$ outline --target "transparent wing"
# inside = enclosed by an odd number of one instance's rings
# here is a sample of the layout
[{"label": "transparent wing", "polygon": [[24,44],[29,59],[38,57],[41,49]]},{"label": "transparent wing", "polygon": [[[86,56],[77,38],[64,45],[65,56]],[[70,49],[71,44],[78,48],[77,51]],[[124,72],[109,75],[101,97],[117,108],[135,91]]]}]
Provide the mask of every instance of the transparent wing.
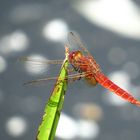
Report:
[{"label": "transparent wing", "polygon": [[45,85],[47,81],[54,80],[55,80],[59,77],[53,77],[49,78],[43,78],[30,81],[24,83],[24,85]]},{"label": "transparent wing", "polygon": [[78,47],[84,52],[88,54],[86,55],[91,55],[88,50],[87,50],[85,46],[82,42],[79,35],[77,33],[73,32],[69,32],[68,35],[68,42],[70,46],[74,47]]},{"label": "transparent wing", "polygon": [[[48,72],[46,73],[49,74],[49,72],[57,72],[55,71],[59,69],[58,68],[62,65],[63,61],[64,60],[49,60],[44,57],[40,58],[42,57],[32,57],[28,56],[30,57],[22,57],[18,59],[17,58],[17,62],[23,62],[23,64],[20,63],[20,65],[23,65],[24,63],[24,68],[27,72],[33,74],[38,74],[36,75],[41,74]],[[51,64],[53,65],[50,65]]]},{"label": "transparent wing", "polygon": [[[57,78],[59,77],[50,77],[46,78],[43,78],[30,81],[29,81],[23,84],[26,85],[45,85],[47,81],[53,80],[57,80],[57,79],[61,81],[62,80]],[[80,79],[85,77],[87,74],[85,73],[78,73],[74,74],[68,75],[68,78],[67,76],[65,80],[68,80],[69,84],[71,82],[77,81],[75,80],[80,80]]]},{"label": "transparent wing", "polygon": [[17,60],[24,62],[29,62],[40,65],[49,64],[62,64],[63,62],[63,60],[46,60],[48,59],[44,60],[41,60],[28,57],[22,57]]}]

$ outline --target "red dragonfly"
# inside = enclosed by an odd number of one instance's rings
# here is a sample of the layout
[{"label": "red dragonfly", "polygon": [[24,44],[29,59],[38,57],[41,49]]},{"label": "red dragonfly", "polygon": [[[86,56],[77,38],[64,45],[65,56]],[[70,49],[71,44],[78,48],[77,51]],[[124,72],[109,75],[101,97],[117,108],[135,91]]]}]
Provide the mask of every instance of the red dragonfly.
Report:
[{"label": "red dragonfly", "polygon": [[[78,72],[76,74],[72,74],[68,76],[68,81],[71,80],[77,80],[81,78],[85,78],[87,82],[94,86],[98,83],[107,89],[116,94],[122,98],[133,104],[140,106],[140,101],[139,101],[136,99],[129,93],[118,86],[105,76],[102,72],[99,65],[96,62],[94,58],[85,47],[81,41],[79,36],[75,33],[74,32],[70,32],[68,35],[68,38],[69,44],[65,46],[69,46],[67,47],[72,46],[75,44],[76,45],[81,49],[76,51],[70,52],[67,53],[69,54],[68,56],[69,62],[72,66],[74,71]],[[45,78],[32,81],[31,81],[25,84],[31,84],[52,79],[56,79],[58,77],[54,77],[50,78]],[[47,63],[55,64],[59,64],[63,62],[62,61],[58,61],[48,60]],[[33,61],[31,59],[25,58],[25,60],[29,61]]]},{"label": "red dragonfly", "polygon": [[83,54],[80,50],[72,52],[69,55],[69,61],[72,65],[74,68],[76,70],[83,75],[81,76],[84,77],[87,81],[93,85],[96,85],[98,83],[112,92],[116,94],[122,98],[133,104],[140,106],[140,101],[139,101],[136,99],[129,93],[118,86],[105,76],[102,72],[99,65],[96,62],[94,58],[88,51],[85,47],[80,40],[80,38],[75,33],[71,32],[69,34],[69,39],[77,43],[80,48],[85,52],[87,53],[85,54]]}]

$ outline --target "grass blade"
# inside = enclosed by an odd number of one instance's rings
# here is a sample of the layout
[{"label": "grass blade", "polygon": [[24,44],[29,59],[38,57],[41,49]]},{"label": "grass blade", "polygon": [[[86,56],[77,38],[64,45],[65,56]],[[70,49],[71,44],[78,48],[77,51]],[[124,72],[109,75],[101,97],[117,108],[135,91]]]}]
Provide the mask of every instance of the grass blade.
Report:
[{"label": "grass blade", "polygon": [[64,78],[68,76],[67,70],[68,64],[68,50],[66,50],[66,57],[62,65],[58,79],[61,79],[61,83],[60,80],[57,80],[52,93],[50,98],[45,108],[45,112],[41,123],[38,129],[37,140],[54,140],[56,130],[60,115],[61,111],[63,106],[65,93],[67,88],[67,80]]}]

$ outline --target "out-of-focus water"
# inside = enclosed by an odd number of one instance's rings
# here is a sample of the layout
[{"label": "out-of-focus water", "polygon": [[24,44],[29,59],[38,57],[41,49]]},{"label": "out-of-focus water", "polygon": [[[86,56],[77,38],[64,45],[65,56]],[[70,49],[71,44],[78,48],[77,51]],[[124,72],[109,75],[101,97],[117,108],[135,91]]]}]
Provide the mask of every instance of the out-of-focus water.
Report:
[{"label": "out-of-focus water", "polygon": [[[24,87],[22,83],[35,79],[43,77],[53,77],[58,75],[60,66],[48,65],[43,66],[39,65],[35,65],[31,66],[17,61],[18,58],[24,56],[33,56],[43,60],[44,58],[51,59],[60,60],[64,59],[64,44],[66,41],[68,31],[75,31],[79,33],[83,41],[86,45],[88,49],[100,65],[103,72],[119,85],[129,91],[140,100],[140,72],[139,74],[140,66],[140,1],[128,0],[120,1],[122,0],[102,0],[98,1],[94,0],[77,0],[73,1],[63,0],[56,1],[52,0],[27,0],[29,1],[14,0],[10,1],[6,0],[1,0],[0,3],[0,113],[0,139],[7,140],[34,140],[43,114],[45,105],[53,88],[53,83],[46,82],[46,86],[30,86]],[[140,108],[125,102],[100,86],[92,87],[86,84],[84,80],[81,80],[74,83],[70,84],[65,98],[65,102],[63,112],[57,132],[57,136],[56,139],[89,140],[119,140],[139,140],[140,136]]]}]

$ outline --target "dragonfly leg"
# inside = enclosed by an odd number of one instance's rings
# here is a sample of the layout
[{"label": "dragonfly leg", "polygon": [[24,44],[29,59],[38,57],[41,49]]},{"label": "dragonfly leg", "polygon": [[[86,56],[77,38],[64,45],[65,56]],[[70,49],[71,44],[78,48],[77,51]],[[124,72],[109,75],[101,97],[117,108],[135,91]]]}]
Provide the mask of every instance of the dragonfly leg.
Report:
[{"label": "dragonfly leg", "polygon": [[69,74],[75,71],[74,68],[68,68],[68,72]]},{"label": "dragonfly leg", "polygon": [[81,67],[77,67],[71,64],[73,68],[73,70],[77,72],[82,73],[82,72],[80,68]]},{"label": "dragonfly leg", "polygon": [[68,82],[71,83],[75,82],[76,81],[81,79],[82,78],[79,74],[79,76],[71,77],[68,78]]}]

